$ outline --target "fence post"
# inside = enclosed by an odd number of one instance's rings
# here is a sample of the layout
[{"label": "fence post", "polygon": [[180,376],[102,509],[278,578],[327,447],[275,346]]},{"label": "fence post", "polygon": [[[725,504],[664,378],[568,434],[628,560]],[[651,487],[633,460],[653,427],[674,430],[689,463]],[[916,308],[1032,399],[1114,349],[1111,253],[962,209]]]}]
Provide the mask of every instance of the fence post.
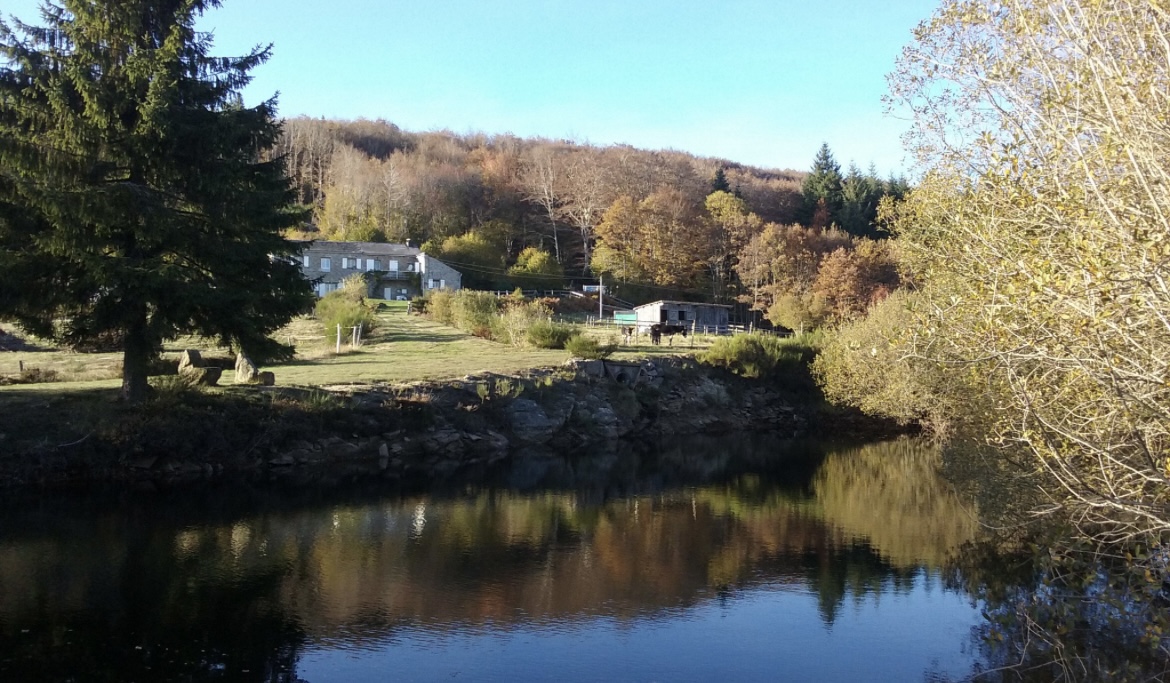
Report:
[{"label": "fence post", "polygon": [[335,353],[340,355],[341,343],[341,326],[339,322],[337,325],[336,348]]}]

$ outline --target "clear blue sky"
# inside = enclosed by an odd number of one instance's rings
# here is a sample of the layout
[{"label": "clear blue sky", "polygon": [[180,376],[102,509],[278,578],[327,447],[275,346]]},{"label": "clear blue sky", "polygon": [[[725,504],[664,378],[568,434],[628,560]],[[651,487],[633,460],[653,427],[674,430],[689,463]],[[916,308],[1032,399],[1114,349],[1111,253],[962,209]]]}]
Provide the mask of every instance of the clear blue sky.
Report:
[{"label": "clear blue sky", "polygon": [[[766,167],[808,169],[821,142],[827,142],[843,167],[852,160],[864,169],[872,161],[882,174],[908,168],[898,140],[907,123],[883,114],[885,78],[915,25],[932,13],[937,0],[498,0],[225,0],[223,7],[204,16],[199,28],[214,31],[218,55],[238,53],[257,43],[274,43],[272,61],[258,69],[245,97],[251,104],[279,91],[280,115],[337,118],[384,118],[408,130],[444,129],[572,139],[596,144],[625,143],[644,148],[672,148]],[[4,0],[2,12],[24,18],[36,17],[37,0]]]}]

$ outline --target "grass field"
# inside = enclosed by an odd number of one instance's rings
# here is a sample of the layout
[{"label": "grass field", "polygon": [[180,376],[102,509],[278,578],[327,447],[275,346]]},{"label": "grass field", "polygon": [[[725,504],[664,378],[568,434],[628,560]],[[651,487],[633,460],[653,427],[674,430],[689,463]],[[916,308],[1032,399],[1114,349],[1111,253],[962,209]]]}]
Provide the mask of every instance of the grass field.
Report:
[{"label": "grass field", "polygon": [[[344,333],[341,353],[336,353],[336,337],[326,338],[317,321],[309,317],[296,320],[275,335],[283,341],[290,341],[298,348],[295,360],[267,368],[275,373],[277,386],[319,386],[450,379],[484,372],[505,374],[562,364],[570,357],[566,351],[515,347],[481,339],[406,311],[406,302],[386,302],[379,314],[379,328],[356,348],[350,346],[348,332]],[[77,353],[46,348],[41,350],[0,352],[0,376],[17,376],[22,362],[26,372],[32,369],[56,373],[61,382],[0,386],[0,397],[4,392],[21,394],[115,388],[120,385],[121,353]],[[632,346],[623,346],[611,357],[617,360],[630,360],[650,356],[692,353],[707,347],[712,339],[701,336],[697,339],[675,338],[675,346],[651,346],[645,336]],[[163,357],[177,358],[183,349],[198,349],[214,355],[230,355],[199,338],[183,338],[167,346]],[[610,328],[582,328],[603,342],[621,342]],[[230,373],[225,373],[224,384],[231,384]]]}]

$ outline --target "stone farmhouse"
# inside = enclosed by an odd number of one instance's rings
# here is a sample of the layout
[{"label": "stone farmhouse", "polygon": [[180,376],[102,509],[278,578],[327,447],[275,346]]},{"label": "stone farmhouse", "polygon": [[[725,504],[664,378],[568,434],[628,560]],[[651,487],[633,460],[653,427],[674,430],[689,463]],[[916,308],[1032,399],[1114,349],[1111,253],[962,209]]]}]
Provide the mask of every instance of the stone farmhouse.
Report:
[{"label": "stone farmhouse", "polygon": [[461,273],[438,260],[427,255],[417,248],[402,244],[316,240],[309,243],[302,253],[300,265],[305,276],[313,282],[317,295],[322,296],[338,288],[343,280],[356,274],[364,274],[369,286],[369,296],[377,298],[405,300],[435,289],[457,290],[461,288]]}]

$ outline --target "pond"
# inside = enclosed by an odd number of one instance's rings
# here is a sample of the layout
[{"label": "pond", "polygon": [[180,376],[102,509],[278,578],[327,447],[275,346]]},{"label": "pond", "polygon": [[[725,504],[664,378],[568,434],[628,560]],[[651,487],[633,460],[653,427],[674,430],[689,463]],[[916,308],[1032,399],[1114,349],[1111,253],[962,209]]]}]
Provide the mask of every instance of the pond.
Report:
[{"label": "pond", "polygon": [[220,485],[191,490],[21,498],[0,506],[0,681],[498,681],[531,680],[586,681],[905,681],[962,679],[979,664],[980,605],[946,578],[946,560],[978,531],[975,511],[938,475],[938,453],[914,439],[849,447],[761,438],[694,439],[647,453],[625,447],[573,458],[520,458],[430,488],[369,482],[318,484],[297,482]]}]

